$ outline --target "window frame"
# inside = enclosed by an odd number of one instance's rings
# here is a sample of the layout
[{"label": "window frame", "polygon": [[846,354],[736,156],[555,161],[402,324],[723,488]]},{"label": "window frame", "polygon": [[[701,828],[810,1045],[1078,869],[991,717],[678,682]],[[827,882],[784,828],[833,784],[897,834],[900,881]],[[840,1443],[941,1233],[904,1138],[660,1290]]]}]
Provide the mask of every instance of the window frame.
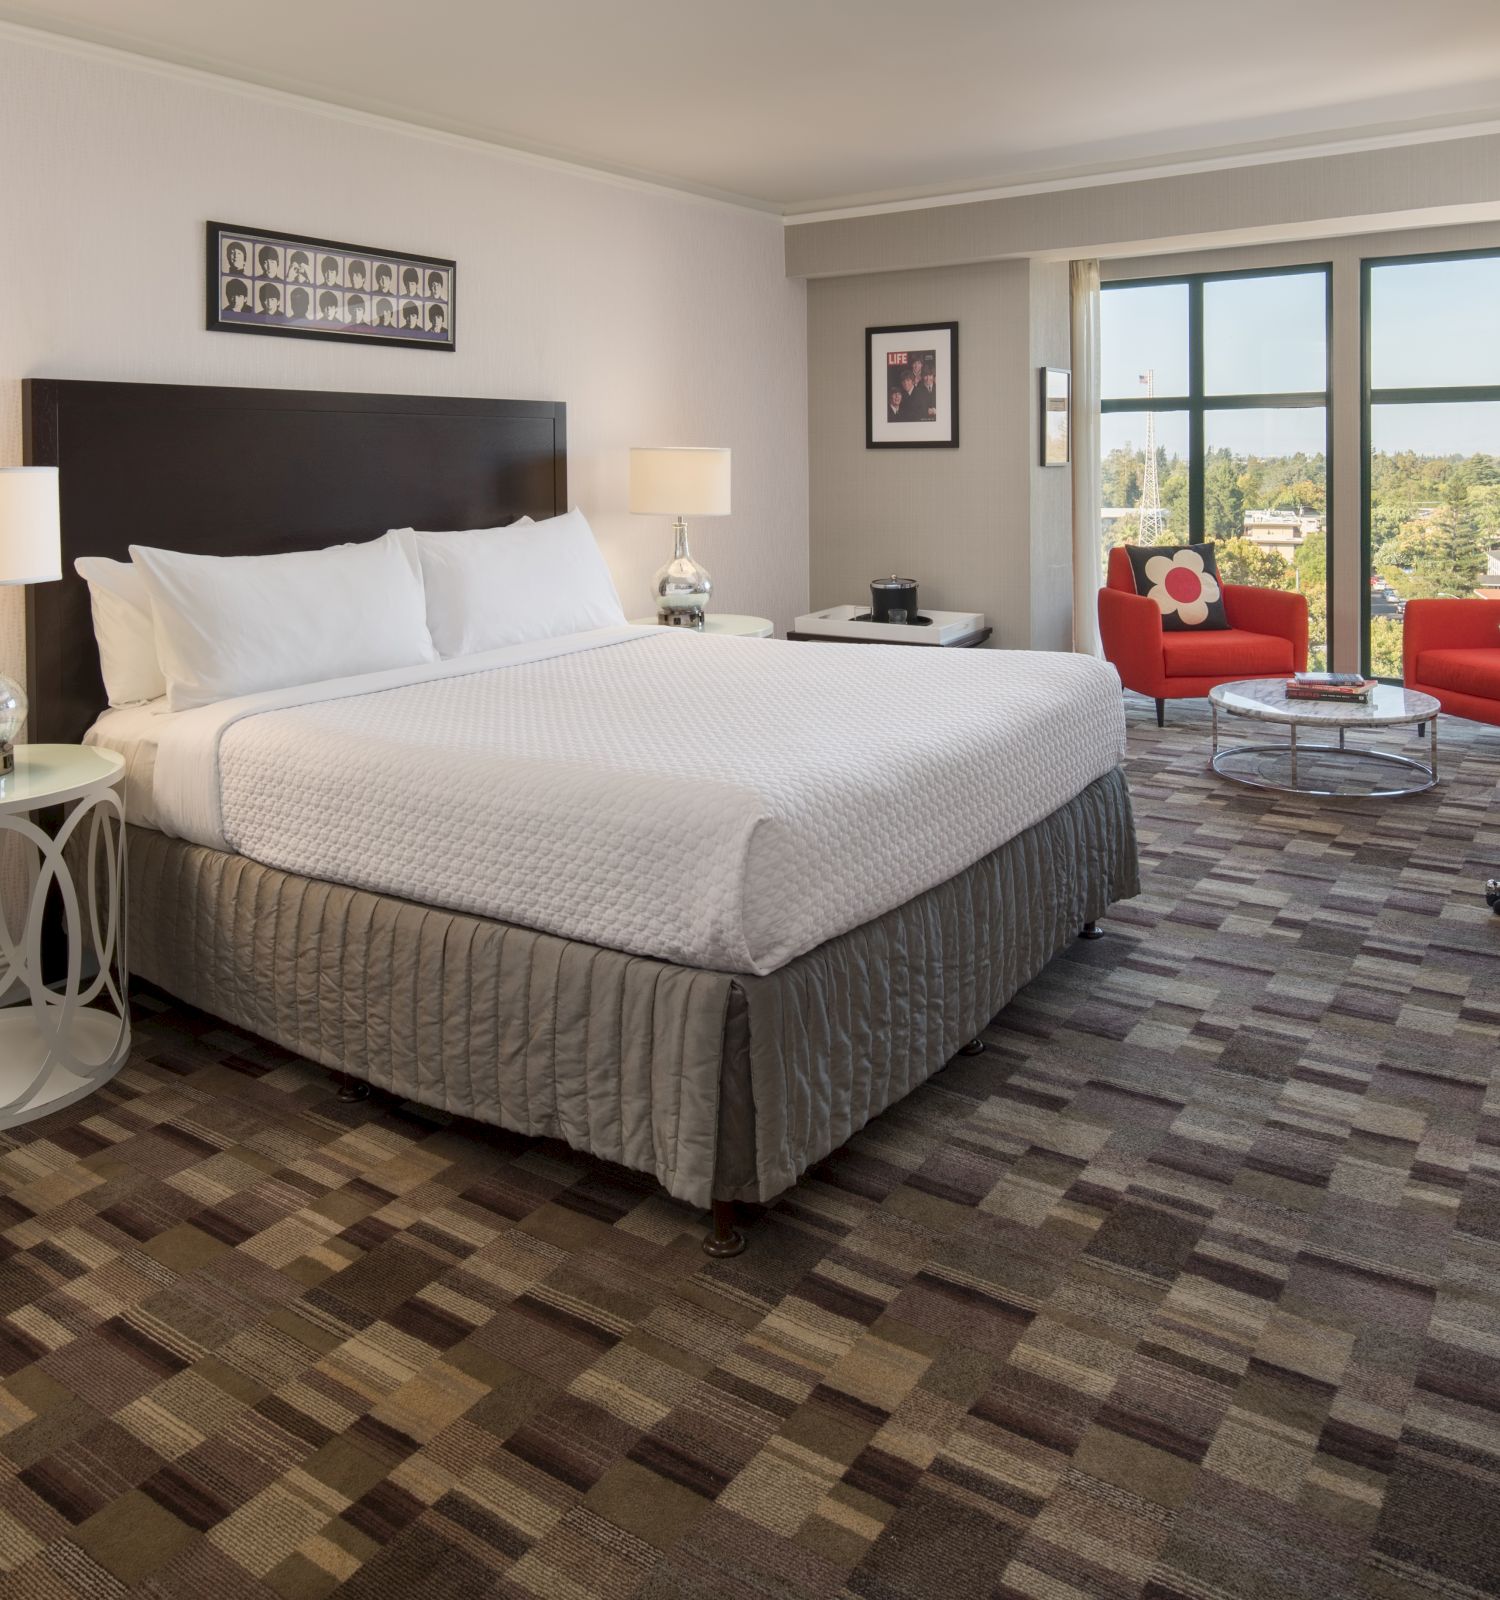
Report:
[{"label": "window frame", "polygon": [[[1332,533],[1334,516],[1333,391],[1333,262],[1326,261],[1267,267],[1118,279],[1101,284],[1101,294],[1132,288],[1186,285],[1188,293],[1188,322],[1187,335],[1189,392],[1184,395],[1101,399],[1101,415],[1156,412],[1186,412],[1188,419],[1188,542],[1204,544],[1206,417],[1212,411],[1278,410],[1324,408],[1325,503],[1324,534],[1327,577],[1327,639],[1323,641],[1330,661],[1333,657],[1335,570],[1335,553]],[[1209,395],[1205,393],[1204,284],[1228,280],[1322,274],[1324,286],[1324,388],[1320,390]]]},{"label": "window frame", "polygon": [[[1373,413],[1375,406],[1481,402],[1500,402],[1500,385],[1410,386],[1376,388],[1372,386],[1373,335],[1372,312],[1372,271],[1379,268],[1421,264],[1449,260],[1500,259],[1500,247],[1424,252],[1361,258],[1360,268],[1361,511],[1361,670],[1369,677],[1371,665],[1371,582],[1373,575],[1372,518],[1373,473],[1372,469]],[[1400,679],[1383,679],[1396,684]]]}]

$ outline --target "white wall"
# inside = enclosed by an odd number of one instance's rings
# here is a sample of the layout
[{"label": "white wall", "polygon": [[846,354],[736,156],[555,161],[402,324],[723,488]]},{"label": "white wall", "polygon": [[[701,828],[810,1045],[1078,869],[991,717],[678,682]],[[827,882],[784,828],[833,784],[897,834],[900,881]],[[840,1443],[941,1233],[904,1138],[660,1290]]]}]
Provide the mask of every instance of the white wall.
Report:
[{"label": "white wall", "polygon": [[[626,511],[626,448],[635,442],[728,445],[734,450],[733,517],[693,528],[694,551],[714,575],[719,609],[769,615],[783,628],[808,603],[805,286],[785,277],[780,219],[593,175],[16,30],[0,29],[0,465],[20,461],[20,378],[34,376],[556,399],[569,404],[570,496],[591,516],[630,615],[648,612],[648,576],[671,553],[667,519],[632,518]],[[452,355],[204,331],[204,224],[209,218],[458,259],[458,352]],[[0,669],[17,675],[24,662],[19,591],[0,591]]]}]

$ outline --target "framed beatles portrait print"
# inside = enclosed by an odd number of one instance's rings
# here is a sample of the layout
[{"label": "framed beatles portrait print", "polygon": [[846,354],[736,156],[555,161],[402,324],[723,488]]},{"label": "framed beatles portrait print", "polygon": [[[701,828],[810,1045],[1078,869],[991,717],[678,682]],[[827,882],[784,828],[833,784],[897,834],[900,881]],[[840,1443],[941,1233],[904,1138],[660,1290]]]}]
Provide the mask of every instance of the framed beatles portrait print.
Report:
[{"label": "framed beatles portrait print", "polygon": [[1065,466],[1071,462],[1071,375],[1070,370],[1044,367],[1039,370],[1040,435],[1041,442],[1040,461],[1041,466]]},{"label": "framed beatles portrait print", "polygon": [[455,351],[456,269],[455,261],[212,222],[207,224],[207,330]]},{"label": "framed beatles portrait print", "polygon": [[955,447],[959,444],[958,323],[942,323],[866,328],[867,448],[922,447]]}]

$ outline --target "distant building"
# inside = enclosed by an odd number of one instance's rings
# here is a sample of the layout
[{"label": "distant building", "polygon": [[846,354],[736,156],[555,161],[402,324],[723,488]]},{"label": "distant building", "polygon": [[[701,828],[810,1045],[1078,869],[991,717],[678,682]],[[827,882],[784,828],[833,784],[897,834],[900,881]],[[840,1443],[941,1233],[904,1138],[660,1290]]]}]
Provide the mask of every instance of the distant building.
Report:
[{"label": "distant building", "polygon": [[1122,521],[1134,522],[1138,519],[1139,507],[1102,507],[1101,512],[1101,532],[1108,534],[1113,534]]},{"label": "distant building", "polygon": [[1487,570],[1481,578],[1478,593],[1485,598],[1500,599],[1500,542],[1490,546],[1488,553]]},{"label": "distant building", "polygon": [[1323,519],[1317,515],[1264,509],[1245,511],[1243,523],[1243,536],[1260,549],[1278,554],[1289,563],[1294,563],[1298,551],[1309,536],[1321,534],[1323,530]]},{"label": "distant building", "polygon": [[[1244,512],[1243,537],[1262,549],[1275,552],[1289,562],[1294,561],[1297,551],[1309,536],[1321,535],[1324,529],[1323,518],[1316,514],[1257,509]],[[1133,526],[1139,515],[1139,507],[1101,507],[1101,533],[1112,543],[1123,527],[1128,538],[1135,536]]]}]

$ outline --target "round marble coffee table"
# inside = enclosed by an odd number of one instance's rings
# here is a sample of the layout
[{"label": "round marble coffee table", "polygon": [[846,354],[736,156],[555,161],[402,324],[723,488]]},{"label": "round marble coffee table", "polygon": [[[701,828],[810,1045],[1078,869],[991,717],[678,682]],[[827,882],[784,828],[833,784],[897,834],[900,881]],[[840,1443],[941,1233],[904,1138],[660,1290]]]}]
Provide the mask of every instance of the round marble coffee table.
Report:
[{"label": "round marble coffee table", "polygon": [[[1437,722],[1441,707],[1435,697],[1388,684],[1376,684],[1366,704],[1346,704],[1332,701],[1287,699],[1284,677],[1235,681],[1217,686],[1208,694],[1213,716],[1213,749],[1210,765],[1215,772],[1245,785],[1307,795],[1380,798],[1424,792],[1437,784]],[[1428,762],[1389,751],[1348,746],[1345,739],[1351,730],[1386,728],[1423,723],[1429,726]],[[1254,721],[1283,724],[1289,728],[1289,743],[1243,743],[1220,749],[1220,712]],[[1396,786],[1381,786],[1382,778],[1360,773],[1359,768],[1373,762],[1409,775],[1411,780]],[[1318,734],[1337,732],[1337,743],[1312,743],[1298,734],[1310,730]]]}]

